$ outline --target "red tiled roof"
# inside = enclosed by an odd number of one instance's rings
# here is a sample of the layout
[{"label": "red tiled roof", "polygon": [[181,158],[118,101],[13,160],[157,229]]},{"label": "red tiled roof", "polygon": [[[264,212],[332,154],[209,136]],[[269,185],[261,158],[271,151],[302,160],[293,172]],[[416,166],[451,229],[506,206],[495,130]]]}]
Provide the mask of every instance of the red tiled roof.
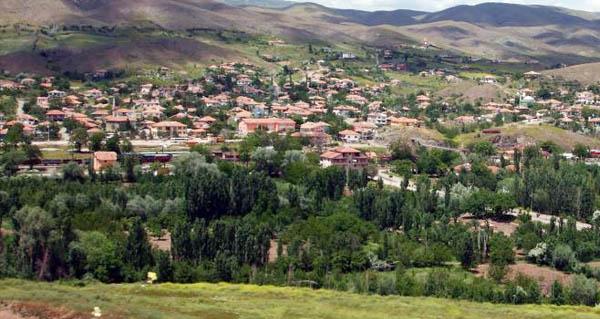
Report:
[{"label": "red tiled roof", "polygon": [[95,152],[94,155],[95,159],[102,161],[116,161],[117,159],[117,153],[115,152]]}]

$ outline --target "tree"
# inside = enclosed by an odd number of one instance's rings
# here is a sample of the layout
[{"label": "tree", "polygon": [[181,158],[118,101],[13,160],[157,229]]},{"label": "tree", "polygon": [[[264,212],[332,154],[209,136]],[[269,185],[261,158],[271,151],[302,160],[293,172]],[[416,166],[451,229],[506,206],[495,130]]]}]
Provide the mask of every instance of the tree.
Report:
[{"label": "tree", "polygon": [[575,255],[573,251],[568,245],[562,244],[558,244],[552,252],[552,263],[555,268],[559,270],[571,270],[574,266],[576,262]]},{"label": "tree", "polygon": [[513,244],[510,238],[502,234],[493,234],[490,240],[490,276],[497,281],[499,281],[504,277],[507,272],[507,266],[514,262],[514,257]]},{"label": "tree", "polygon": [[140,270],[147,266],[152,264],[153,259],[150,246],[145,229],[143,228],[141,220],[138,217],[134,222],[129,232],[125,246],[124,259],[125,262],[130,265],[136,270]]},{"label": "tree", "polygon": [[273,175],[278,172],[277,157],[277,152],[272,148],[262,147],[258,147],[252,154],[252,159],[256,164],[256,170],[263,171],[272,176]]},{"label": "tree", "polygon": [[68,163],[62,167],[63,179],[66,181],[77,181],[81,182],[85,179],[84,170],[81,166],[74,162],[70,162]]},{"label": "tree", "polygon": [[[8,193],[4,191],[0,191],[0,225],[2,225],[2,221],[4,217],[9,211],[12,205],[11,206],[11,201],[10,197]],[[3,251],[4,246],[2,241],[3,237],[1,226],[0,229],[0,255]]]},{"label": "tree", "polygon": [[589,157],[589,149],[586,145],[580,144],[579,143],[574,146],[573,153],[576,156],[581,160],[583,160],[588,157]]},{"label": "tree", "polygon": [[22,255],[23,262],[29,266],[24,269],[30,269],[32,273],[36,273],[37,279],[51,279],[50,268],[50,264],[53,259],[52,252],[53,246],[59,238],[55,228],[57,227],[56,220],[48,212],[39,207],[26,206],[17,211],[14,217],[17,225],[19,240],[18,244]]},{"label": "tree", "polygon": [[399,140],[390,145],[391,156],[393,160],[412,160],[415,158],[413,150],[411,146],[407,143],[400,140]]},{"label": "tree", "polygon": [[[114,240],[110,239],[104,234],[96,231],[90,232],[83,232],[78,241],[74,242],[70,245],[70,250],[69,254],[72,267],[76,266],[80,268],[79,273],[90,273],[94,278],[107,283],[118,282],[122,280],[122,268],[123,266],[121,257],[117,251],[117,244]],[[75,263],[75,260],[80,260],[80,263]]]},{"label": "tree", "polygon": [[491,142],[487,141],[481,141],[483,142],[478,142],[471,144],[468,146],[469,150],[481,156],[488,157],[496,154],[496,149],[494,145]]},{"label": "tree", "polygon": [[490,261],[492,264],[501,265],[501,264],[506,265],[513,263],[515,258],[513,248],[513,244],[511,239],[503,234],[493,234],[490,240]]},{"label": "tree", "polygon": [[70,137],[70,142],[75,149],[79,152],[80,152],[82,147],[87,145],[89,136],[86,129],[81,127],[73,130]]},{"label": "tree", "polygon": [[167,252],[159,251],[156,256],[157,264],[157,273],[159,282],[169,282],[173,281],[173,275],[174,271],[170,256]]},{"label": "tree", "polygon": [[580,304],[590,306],[595,306],[598,300],[598,290],[597,281],[593,279],[589,279],[582,275],[577,275],[573,278],[569,292],[569,300],[571,304]]},{"label": "tree", "polygon": [[11,176],[15,175],[18,171],[18,167],[22,162],[26,160],[26,156],[24,152],[20,150],[11,150],[4,152],[0,157],[0,161],[2,173],[7,176]]},{"label": "tree", "polygon": [[565,302],[565,294],[564,289],[562,285],[559,281],[555,280],[552,285],[551,287],[550,296],[550,301],[552,304],[559,305],[563,305]]},{"label": "tree", "polygon": [[22,148],[26,158],[29,163],[30,167],[30,169],[33,169],[33,166],[37,160],[38,160],[42,157],[42,153],[38,146],[30,144],[25,144]]},{"label": "tree", "polygon": [[16,149],[19,144],[25,142],[26,140],[23,129],[23,125],[20,123],[16,123],[16,124],[8,128],[7,132],[4,138],[4,141],[5,147],[12,149]]},{"label": "tree", "polygon": [[108,139],[107,138],[106,145],[106,150],[115,152],[118,154],[122,153],[121,152],[120,143],[120,136],[117,134],[115,134]]},{"label": "tree", "polygon": [[95,151],[93,152],[99,151],[101,150],[103,145],[102,145],[104,138],[104,133],[99,132],[91,135],[89,139],[89,147],[90,151]]},{"label": "tree", "polygon": [[120,146],[120,152],[125,153],[129,153],[133,152],[133,146],[130,140],[125,138],[121,141]]}]

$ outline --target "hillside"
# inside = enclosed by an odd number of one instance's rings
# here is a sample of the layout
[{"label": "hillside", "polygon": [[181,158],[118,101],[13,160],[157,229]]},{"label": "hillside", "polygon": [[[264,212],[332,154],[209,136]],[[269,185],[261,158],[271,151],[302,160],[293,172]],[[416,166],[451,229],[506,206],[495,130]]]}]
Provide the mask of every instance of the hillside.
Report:
[{"label": "hillside", "polygon": [[563,10],[559,8],[546,6],[526,6],[513,4],[497,3],[486,3],[473,6],[464,5],[453,7],[439,12],[428,14],[420,22],[458,21],[481,25],[487,25],[499,27],[512,26],[538,26],[559,25],[573,27],[577,26],[584,27],[592,27],[600,25],[597,21],[590,20],[574,14],[573,12]]},{"label": "hillside", "polygon": [[[524,144],[535,143],[541,143],[547,141],[552,141],[566,152],[570,152],[576,144],[582,144],[590,146],[592,148],[596,148],[600,147],[600,140],[595,138],[575,133],[558,127],[547,125],[535,125],[509,124],[500,128],[501,136],[515,139]],[[493,139],[496,135],[487,135],[478,132],[460,135],[455,140],[463,147],[477,141],[489,140]]]},{"label": "hillside", "polygon": [[182,319],[195,318],[227,319],[240,318],[308,318],[312,319],[321,318],[371,319],[380,318],[460,318],[464,319],[477,318],[520,318],[524,319],[543,318],[569,318],[576,319],[599,318],[600,311],[593,308],[574,307],[566,306],[561,307],[536,305],[514,306],[441,300],[432,298],[388,297],[368,296],[330,291],[293,288],[260,287],[249,285],[211,284],[176,285],[172,284],[145,286],[139,284],[111,285],[90,284],[84,287],[68,285],[29,282],[13,280],[0,282],[3,288],[0,292],[0,314],[5,318],[25,319],[88,318],[95,307],[100,307],[103,318],[119,319],[124,318],[178,318]]},{"label": "hillside", "polygon": [[589,84],[596,83],[600,82],[600,63],[591,63],[585,64],[572,66],[565,68],[550,70],[543,72],[545,74],[550,76],[559,77],[566,80],[571,80],[578,81],[584,84]]},{"label": "hillside", "polygon": [[[227,2],[238,6],[234,6],[212,0],[7,0],[0,2],[0,19],[7,30],[13,30],[12,24],[25,24],[27,29],[36,30],[43,25],[85,25],[126,28],[150,28],[184,33],[192,29],[225,30],[234,30],[255,35],[271,35],[295,43],[320,42],[331,44],[342,43],[391,47],[403,47],[420,43],[425,39],[441,48],[466,55],[506,61],[539,61],[547,66],[559,63],[576,64],[600,61],[600,37],[597,32],[600,20],[597,14],[552,7],[503,4],[486,4],[474,6],[460,6],[433,13],[405,10],[367,12],[358,10],[333,9],[310,3],[277,6],[278,1],[239,1]],[[4,39],[0,47],[0,56],[11,54],[7,59],[17,64],[23,64],[36,59],[28,48],[12,48],[11,43],[22,41],[23,34],[19,33],[12,38]],[[143,62],[155,63],[155,59],[146,58],[150,54],[139,54],[141,45],[121,46],[115,49],[138,58]],[[181,53],[182,60],[197,60],[197,56]],[[137,38],[133,43],[157,41]],[[101,46],[99,52],[107,48]],[[18,58],[23,57],[25,63]]]}]

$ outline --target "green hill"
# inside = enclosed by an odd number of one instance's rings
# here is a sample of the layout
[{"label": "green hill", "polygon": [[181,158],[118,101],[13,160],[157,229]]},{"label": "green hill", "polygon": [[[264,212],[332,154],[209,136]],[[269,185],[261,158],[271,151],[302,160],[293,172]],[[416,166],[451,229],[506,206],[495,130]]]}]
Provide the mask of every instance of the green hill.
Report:
[{"label": "green hill", "polygon": [[465,318],[572,318],[600,318],[600,310],[592,308],[537,305],[518,306],[443,300],[430,298],[390,297],[370,296],[321,290],[316,291],[304,288],[284,288],[265,286],[218,284],[203,284],[183,285],[167,284],[144,287],[140,284],[118,285],[91,284],[83,287],[54,283],[40,283],[12,280],[0,282],[0,317],[4,313],[7,318],[89,318],[94,306],[100,307],[103,318],[117,319],[122,318],[209,318],[213,319],[246,318],[342,318],[346,319],[393,318]]}]

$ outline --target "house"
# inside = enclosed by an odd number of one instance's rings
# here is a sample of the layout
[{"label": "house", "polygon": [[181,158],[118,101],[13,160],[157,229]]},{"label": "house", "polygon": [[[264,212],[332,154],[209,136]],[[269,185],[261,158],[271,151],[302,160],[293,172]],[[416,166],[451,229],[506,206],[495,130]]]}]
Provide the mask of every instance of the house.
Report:
[{"label": "house", "polygon": [[143,84],[145,85],[141,85],[140,90],[140,95],[147,95],[151,93],[153,85],[151,84]]},{"label": "house", "polygon": [[86,98],[97,99],[101,97],[102,97],[103,93],[101,90],[97,89],[93,88],[95,89],[91,89],[85,92],[84,95]]},{"label": "house", "polygon": [[419,127],[421,123],[422,122],[417,119],[413,118],[401,117],[393,117],[390,119],[391,125],[392,126],[415,127]]},{"label": "house", "polygon": [[460,117],[456,117],[454,121],[459,124],[471,124],[476,122],[476,120],[474,116],[458,116]]},{"label": "house", "polygon": [[119,108],[113,112],[115,117],[125,117],[130,119],[134,119],[135,117],[135,112],[132,110],[124,108]]},{"label": "house", "polygon": [[64,103],[71,106],[78,106],[82,104],[82,102],[80,101],[78,96],[73,95],[69,95],[64,98]]},{"label": "house", "polygon": [[247,119],[242,119],[238,125],[238,132],[241,136],[245,136],[249,134],[253,133],[257,130],[261,129],[266,131],[270,133],[277,133],[295,130],[296,124],[293,120],[289,119],[269,118],[262,118],[258,119],[254,118],[249,118]]},{"label": "house", "polygon": [[187,127],[185,124],[175,121],[163,121],[161,122],[155,123],[151,125],[153,133],[159,136],[178,137],[187,136]]},{"label": "house", "polygon": [[48,97],[51,98],[62,98],[66,96],[66,93],[63,91],[55,90],[53,90],[48,92]]},{"label": "house", "polygon": [[348,52],[344,52],[346,53],[342,53],[341,58],[341,59],[346,60],[353,60],[357,58],[357,57],[354,53]]},{"label": "house", "polygon": [[50,110],[46,113],[46,116],[49,120],[53,121],[57,121],[62,122],[65,118],[66,113],[60,110]]},{"label": "house", "polygon": [[213,157],[216,159],[224,161],[234,162],[238,162],[240,161],[240,157],[239,153],[230,151],[226,151],[216,150],[212,152]]},{"label": "house", "polygon": [[40,121],[36,118],[28,114],[24,113],[23,114],[19,114],[17,117],[17,122],[21,123],[26,126],[34,126],[38,124],[39,122]]},{"label": "house", "polygon": [[116,152],[96,152],[94,153],[93,162],[93,167],[96,172],[99,172],[113,166],[117,161],[118,156]]},{"label": "house", "polygon": [[362,96],[354,94],[350,94],[346,96],[346,100],[349,102],[360,105],[364,105],[368,103],[368,99]]},{"label": "house", "polygon": [[416,101],[420,108],[425,108],[429,106],[431,102],[431,100],[428,96],[424,95],[420,95],[416,97]]},{"label": "house", "polygon": [[480,83],[485,84],[496,84],[496,77],[491,75],[485,75],[480,81]]},{"label": "house", "polygon": [[523,74],[525,79],[529,80],[533,80],[539,78],[541,75],[542,74],[534,71],[528,71],[530,72],[526,72]]},{"label": "house", "polygon": [[340,140],[344,141],[346,143],[357,143],[359,142],[361,138],[361,134],[357,132],[350,130],[343,130],[338,133]]},{"label": "house", "polygon": [[349,117],[353,114],[359,113],[361,111],[360,110],[354,107],[345,105],[342,105],[334,107],[333,112],[335,115],[340,116],[345,118]]},{"label": "house", "polygon": [[388,123],[388,117],[386,113],[382,112],[377,112],[375,113],[369,113],[367,117],[367,122],[371,123],[379,127],[386,126]]},{"label": "house", "polygon": [[120,117],[109,115],[104,118],[106,131],[109,132],[114,132],[125,131],[129,130],[131,123],[128,117]]},{"label": "house", "polygon": [[356,132],[360,134],[360,138],[364,140],[368,140],[373,138],[375,134],[377,127],[375,124],[368,122],[356,122],[352,124],[352,129]]},{"label": "house", "polygon": [[193,123],[194,127],[198,129],[206,129],[210,128],[211,125],[217,121],[216,119],[210,116],[204,116]]},{"label": "house", "polygon": [[48,109],[49,107],[49,98],[47,97],[37,97],[36,101],[36,105],[41,108],[44,109]]},{"label": "house", "polygon": [[351,168],[365,168],[368,164],[368,159],[366,155],[359,151],[355,149],[347,147],[339,147],[332,150],[327,151],[320,156],[321,164],[324,168],[332,166],[344,167]]},{"label": "house", "polygon": [[592,118],[588,120],[589,124],[597,130],[600,130],[600,118]]},{"label": "house", "polygon": [[301,137],[308,138],[312,144],[325,144],[330,142],[331,136],[327,132],[330,126],[328,123],[322,122],[304,122],[300,127],[300,131],[292,135],[296,137]]},{"label": "house", "polygon": [[330,126],[328,123],[322,122],[304,122],[300,127],[300,133],[305,134],[321,134],[326,133],[326,132]]},{"label": "house", "polygon": [[594,93],[589,91],[585,91],[583,92],[577,92],[576,95],[576,103],[579,104],[590,105],[595,103],[596,99],[596,97]]}]

